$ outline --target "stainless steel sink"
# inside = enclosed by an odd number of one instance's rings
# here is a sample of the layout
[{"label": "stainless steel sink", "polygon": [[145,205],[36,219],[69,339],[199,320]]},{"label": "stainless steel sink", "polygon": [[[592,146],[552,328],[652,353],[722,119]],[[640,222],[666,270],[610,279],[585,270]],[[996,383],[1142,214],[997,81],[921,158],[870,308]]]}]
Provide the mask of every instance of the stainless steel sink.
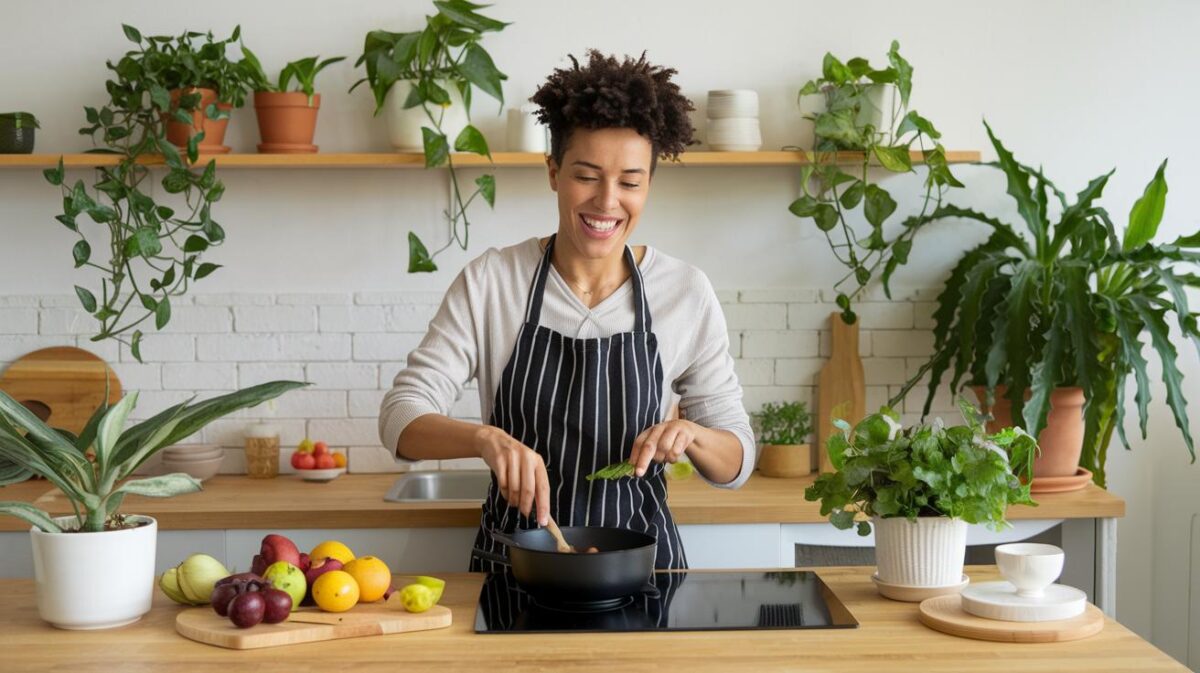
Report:
[{"label": "stainless steel sink", "polygon": [[418,471],[406,473],[397,479],[384,498],[385,501],[405,503],[428,502],[452,502],[456,501],[483,502],[491,480],[491,473],[487,470],[446,470],[444,471]]}]

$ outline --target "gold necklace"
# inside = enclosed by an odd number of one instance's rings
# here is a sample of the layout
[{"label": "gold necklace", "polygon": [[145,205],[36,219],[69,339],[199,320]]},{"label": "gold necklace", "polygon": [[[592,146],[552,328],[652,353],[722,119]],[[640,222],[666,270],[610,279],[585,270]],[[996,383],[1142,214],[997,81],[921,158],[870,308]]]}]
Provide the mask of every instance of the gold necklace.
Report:
[{"label": "gold necklace", "polygon": [[[586,289],[568,277],[559,269],[559,274],[567,283],[575,288],[583,294],[589,296],[603,289],[616,288],[625,282],[626,278],[624,275],[617,283],[611,283],[607,285],[599,285],[595,288],[591,290]],[[539,240],[539,246],[544,253],[548,240],[547,241]]]}]

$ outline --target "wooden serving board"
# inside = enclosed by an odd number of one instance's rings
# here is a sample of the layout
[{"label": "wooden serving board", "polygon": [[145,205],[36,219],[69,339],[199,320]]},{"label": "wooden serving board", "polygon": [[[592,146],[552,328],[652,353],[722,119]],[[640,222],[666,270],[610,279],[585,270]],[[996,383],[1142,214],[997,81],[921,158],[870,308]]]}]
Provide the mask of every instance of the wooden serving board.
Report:
[{"label": "wooden serving board", "polygon": [[253,649],[327,640],[420,631],[449,627],[452,621],[451,612],[446,606],[436,605],[424,613],[406,613],[395,595],[391,601],[359,605],[344,613],[327,613],[315,608],[303,607],[293,612],[287,621],[276,624],[261,624],[245,629],[238,628],[227,618],[222,618],[209,606],[184,610],[176,616],[176,631],[188,639],[230,649]]},{"label": "wooden serving board", "polygon": [[1059,642],[1081,639],[1094,635],[1103,629],[1105,619],[1103,611],[1089,602],[1083,614],[1070,619],[1038,622],[1016,622],[987,619],[967,613],[961,608],[961,595],[955,594],[930,598],[922,602],[919,607],[919,617],[921,622],[930,628],[952,635],[968,638],[1000,642],[1029,643]]},{"label": "wooden serving board", "polygon": [[12,363],[0,378],[0,389],[39,415],[48,411],[49,415],[44,421],[52,427],[66,429],[78,435],[105,397],[107,379],[108,402],[113,405],[121,399],[122,389],[119,379],[110,367],[99,357],[83,349],[72,347],[51,347],[28,353]]},{"label": "wooden serving board", "polygon": [[820,472],[833,472],[833,467],[826,450],[827,440],[835,431],[832,421],[835,416],[853,425],[865,416],[865,383],[863,367],[859,354],[859,324],[847,325],[842,319],[840,313],[832,313],[830,317],[831,331],[831,356],[818,375],[817,432],[818,467]]}]

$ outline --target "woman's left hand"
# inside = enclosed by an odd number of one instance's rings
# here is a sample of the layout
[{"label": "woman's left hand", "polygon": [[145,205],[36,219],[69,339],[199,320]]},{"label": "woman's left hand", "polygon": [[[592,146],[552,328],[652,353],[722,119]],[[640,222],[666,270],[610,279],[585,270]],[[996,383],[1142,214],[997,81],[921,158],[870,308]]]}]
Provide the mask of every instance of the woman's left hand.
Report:
[{"label": "woman's left hand", "polygon": [[630,461],[635,467],[635,474],[639,477],[644,475],[651,461],[662,463],[675,463],[695,441],[697,425],[691,421],[677,419],[666,421],[647,428],[634,439]]}]

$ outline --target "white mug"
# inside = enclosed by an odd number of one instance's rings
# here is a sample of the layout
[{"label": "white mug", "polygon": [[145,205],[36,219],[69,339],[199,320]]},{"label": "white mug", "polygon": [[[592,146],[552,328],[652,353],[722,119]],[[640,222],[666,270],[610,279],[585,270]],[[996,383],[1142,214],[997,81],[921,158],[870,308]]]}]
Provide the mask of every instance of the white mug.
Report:
[{"label": "white mug", "polygon": [[510,108],[507,112],[507,139],[509,151],[520,152],[536,152],[546,154],[548,146],[548,129],[540,123],[534,113],[538,108],[532,105],[526,105],[519,108]]},{"label": "white mug", "polygon": [[1018,596],[1034,598],[1044,596],[1044,590],[1058,578],[1062,571],[1064,562],[1064,553],[1062,549],[1053,545],[1036,543],[1011,543],[999,545],[995,549],[995,559],[998,568],[1003,577],[1016,587]]}]

